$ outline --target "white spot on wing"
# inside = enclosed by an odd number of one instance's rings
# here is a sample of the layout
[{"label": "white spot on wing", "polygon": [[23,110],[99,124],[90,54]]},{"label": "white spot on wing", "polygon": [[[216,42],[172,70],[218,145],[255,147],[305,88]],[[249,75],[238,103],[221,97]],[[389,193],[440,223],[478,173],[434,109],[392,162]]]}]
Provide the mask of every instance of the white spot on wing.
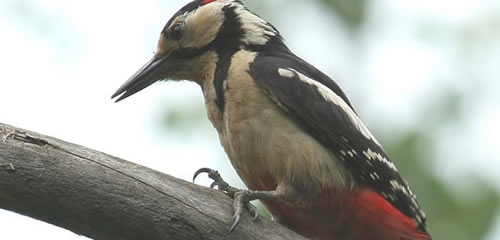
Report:
[{"label": "white spot on wing", "polygon": [[370,176],[373,180],[380,180],[380,177],[378,173],[374,172],[375,173],[371,173]]},{"label": "white spot on wing", "polygon": [[278,72],[282,77],[291,78],[295,76],[295,73],[294,72],[287,69],[280,68],[279,67]]},{"label": "white spot on wing", "polygon": [[420,208],[416,200],[416,196],[415,195],[407,185],[400,184],[397,180],[391,180],[389,182],[394,192],[401,192],[411,200],[410,210],[411,208],[412,212],[416,213],[416,219],[419,223],[423,223],[423,222],[425,218],[425,214]]},{"label": "white spot on wing", "polygon": [[344,111],[351,121],[362,135],[376,143],[378,145],[380,145],[376,139],[367,128],[355,113],[344,100],[330,89],[324,85],[308,77],[293,69],[287,69],[281,68],[277,70],[281,76],[290,78],[294,76],[294,73],[298,75],[301,81],[305,82],[311,85],[314,85],[326,100],[332,102],[338,106]]},{"label": "white spot on wing", "polygon": [[354,153],[351,151],[346,152],[349,154],[352,159],[354,157]]},{"label": "white spot on wing", "polygon": [[376,160],[381,162],[388,166],[390,168],[395,171],[397,171],[397,169],[394,163],[390,161],[379,153],[373,151],[369,148],[365,151],[363,151],[363,154],[367,159],[372,160]]}]

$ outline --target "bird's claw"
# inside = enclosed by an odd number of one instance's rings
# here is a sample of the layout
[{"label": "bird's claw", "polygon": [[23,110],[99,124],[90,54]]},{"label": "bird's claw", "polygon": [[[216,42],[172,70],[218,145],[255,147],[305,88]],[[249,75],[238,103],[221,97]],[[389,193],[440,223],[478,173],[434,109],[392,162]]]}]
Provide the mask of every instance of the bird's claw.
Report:
[{"label": "bird's claw", "polygon": [[210,186],[210,188],[214,188],[217,186],[218,189],[233,198],[233,209],[234,213],[233,218],[233,223],[227,233],[231,233],[239,223],[244,209],[245,207],[255,221],[259,215],[257,208],[249,202],[252,191],[250,190],[241,190],[233,187],[223,180],[221,176],[218,171],[208,168],[202,168],[195,172],[193,178],[193,182],[202,173],[207,173],[209,178],[214,181]]},{"label": "bird's claw", "polygon": [[248,203],[247,206],[246,206],[251,216],[252,216],[252,220],[254,221],[258,219],[259,215],[259,214],[258,210],[256,206],[250,203]]},{"label": "bird's claw", "polygon": [[208,168],[202,168],[195,172],[195,173],[193,177],[193,183],[197,177],[202,173],[207,173],[209,178],[213,180],[214,181],[210,186],[210,188],[214,188],[217,186],[218,189],[233,198],[236,192],[240,191],[240,190],[231,186],[225,181],[223,179],[219,173],[218,171]]},{"label": "bird's claw", "polygon": [[216,171],[209,168],[202,168],[198,170],[197,170],[194,175],[193,178],[193,182],[195,182],[195,179],[200,175],[198,174],[204,173],[208,173],[210,175],[211,172],[214,171]]},{"label": "bird's claw", "polygon": [[215,182],[214,182],[210,185],[210,189],[211,187],[212,189],[219,185],[219,183]]},{"label": "bird's claw", "polygon": [[246,208],[249,212],[252,217],[253,222],[254,221],[258,218],[259,214],[257,209],[254,205],[249,202],[250,200],[250,194],[253,192],[249,190],[241,190],[237,192],[236,192],[233,199],[233,208],[234,212],[233,219],[233,223],[230,229],[229,228],[229,233],[231,233],[238,224],[240,220],[243,213],[243,209]]}]

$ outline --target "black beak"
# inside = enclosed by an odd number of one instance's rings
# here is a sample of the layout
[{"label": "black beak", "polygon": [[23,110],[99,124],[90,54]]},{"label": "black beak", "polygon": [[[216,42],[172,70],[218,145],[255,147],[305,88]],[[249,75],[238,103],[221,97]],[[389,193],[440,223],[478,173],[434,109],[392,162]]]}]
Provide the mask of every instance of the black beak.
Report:
[{"label": "black beak", "polygon": [[113,99],[120,96],[116,101],[116,103],[140,91],[149,86],[155,82],[161,79],[162,74],[161,71],[161,65],[166,62],[170,54],[168,53],[158,56],[156,55],[140,69],[128,80],[113,94],[111,98]]}]

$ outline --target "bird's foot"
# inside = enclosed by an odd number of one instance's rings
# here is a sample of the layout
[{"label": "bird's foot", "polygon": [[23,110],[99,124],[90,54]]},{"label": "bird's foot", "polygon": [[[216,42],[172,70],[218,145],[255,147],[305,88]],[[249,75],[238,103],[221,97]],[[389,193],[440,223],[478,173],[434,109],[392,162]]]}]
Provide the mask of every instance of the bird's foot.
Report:
[{"label": "bird's foot", "polygon": [[194,174],[193,181],[194,182],[197,177],[202,173],[207,173],[209,178],[213,180],[213,182],[210,186],[210,188],[214,188],[217,187],[218,189],[226,194],[232,198],[234,198],[235,194],[241,190],[237,188],[231,186],[225,181],[223,179],[218,171],[216,170],[211,169],[207,168],[201,168]]},{"label": "bird's foot", "polygon": [[203,173],[207,173],[209,178],[215,181],[209,186],[212,188],[216,187],[221,191],[233,198],[233,209],[234,213],[233,218],[233,223],[229,230],[229,234],[233,231],[240,221],[242,213],[245,207],[253,217],[253,221],[257,219],[259,215],[257,208],[249,202],[259,198],[257,191],[243,190],[230,186],[227,182],[223,180],[220,174],[215,170],[207,168],[200,169],[194,174],[193,183],[199,174]]}]

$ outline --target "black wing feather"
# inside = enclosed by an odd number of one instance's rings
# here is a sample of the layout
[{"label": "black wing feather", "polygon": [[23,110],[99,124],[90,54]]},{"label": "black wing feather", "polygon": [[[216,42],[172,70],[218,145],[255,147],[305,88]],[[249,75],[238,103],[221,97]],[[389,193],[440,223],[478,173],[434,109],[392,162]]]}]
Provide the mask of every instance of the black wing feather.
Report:
[{"label": "black wing feather", "polygon": [[[367,187],[381,193],[385,199],[404,214],[416,220],[419,224],[419,228],[425,231],[425,217],[408,185],[395,168],[390,165],[392,163],[379,144],[374,139],[370,139],[363,135],[352,121],[348,113],[338,105],[325,99],[317,86],[301,80],[297,72],[306,76],[312,80],[321,83],[342,99],[352,110],[352,114],[356,114],[346,96],[335,82],[326,75],[301,59],[291,54],[285,53],[273,53],[275,54],[258,55],[250,67],[250,73],[260,87],[284,108],[295,122],[316,139],[339,156],[350,171],[359,187]],[[380,154],[381,159],[386,159],[386,161],[378,160],[369,160],[365,154],[368,149],[375,153]],[[288,69],[296,71],[293,77],[280,76],[278,69]],[[394,187],[395,182],[399,187]]]}]

